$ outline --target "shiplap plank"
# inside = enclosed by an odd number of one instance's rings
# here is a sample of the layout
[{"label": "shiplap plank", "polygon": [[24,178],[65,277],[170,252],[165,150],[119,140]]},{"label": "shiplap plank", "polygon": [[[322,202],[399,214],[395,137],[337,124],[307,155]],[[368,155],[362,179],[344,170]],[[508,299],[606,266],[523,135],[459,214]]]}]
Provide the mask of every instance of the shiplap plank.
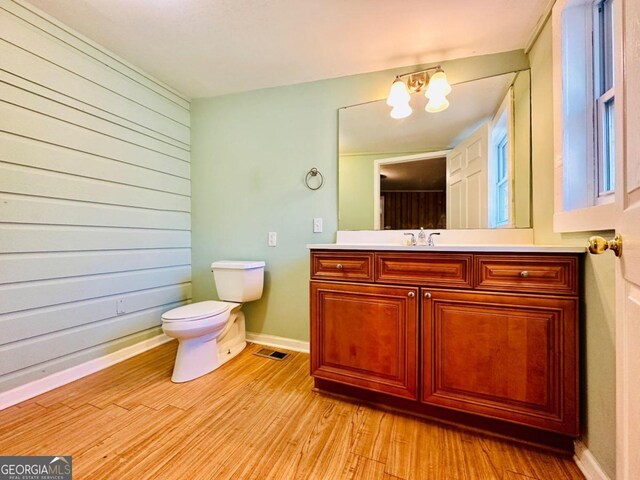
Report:
[{"label": "shiplap plank", "polygon": [[21,254],[0,254],[0,284],[91,275],[158,268],[191,265],[191,249],[158,249],[160,250],[92,252]]},{"label": "shiplap plank", "polygon": [[69,106],[31,92],[0,80],[0,100],[65,122],[118,140],[187,162],[191,159],[189,151],[122,126]]},{"label": "shiplap plank", "polygon": [[160,325],[162,313],[184,303],[180,302],[166,305],[143,311],[125,315],[42,336],[27,339],[0,347],[0,375],[4,375],[48,360],[66,355],[110,340],[128,335]]},{"label": "shiplap plank", "polygon": [[186,126],[190,126],[189,110],[147,88],[121,73],[109,68],[88,55],[82,54],[69,45],[16,17],[0,7],[0,37],[8,42],[16,45],[36,55],[49,60],[63,68],[97,84],[106,87],[115,94],[123,96]]},{"label": "shiplap plank", "polygon": [[3,78],[8,82],[20,86],[24,86],[36,93],[40,93],[55,100],[69,102],[70,105],[87,105],[93,113],[99,115],[103,112],[107,120],[122,119],[124,125],[135,129],[138,124],[142,132],[152,135],[156,131],[159,139],[171,139],[178,142],[177,146],[188,148],[190,140],[190,128],[174,121],[158,113],[148,109],[127,98],[117,95],[105,88],[64,69],[47,60],[34,55],[12,44],[0,39],[0,56],[3,60],[1,67],[6,72]]},{"label": "shiplap plank", "polygon": [[96,179],[183,195],[190,196],[191,192],[190,180],[141,167],[81,152],[27,138],[0,132],[0,161],[89,178]]},{"label": "shiplap plank", "polygon": [[88,178],[78,177],[72,175],[5,163],[0,161],[0,192],[62,199],[104,204],[189,212],[191,207],[190,197],[164,192]]},{"label": "shiplap plank", "polygon": [[189,282],[191,278],[191,269],[187,266],[175,267],[110,274],[99,275],[13,284],[0,286],[0,314],[90,299],[159,287],[175,284]]},{"label": "shiplap plank", "polygon": [[0,315],[1,345],[45,334],[111,318],[116,314],[116,301],[121,298],[125,299],[127,312],[132,313],[176,302],[185,302],[191,299],[192,293],[191,283],[184,283],[153,289],[134,292],[67,304],[41,308],[12,314]]},{"label": "shiplap plank", "polygon": [[57,119],[10,104],[0,101],[0,131],[31,138],[127,163],[144,167],[185,178],[190,178],[190,163],[100,134],[96,132],[61,121]]},{"label": "shiplap plank", "polygon": [[38,28],[66,43],[83,53],[90,56],[108,67],[120,72],[157,93],[166,97],[186,109],[190,109],[190,103],[188,98],[171,87],[159,81],[125,60],[108,51],[90,39],[72,30],[57,20],[26,2],[19,0],[1,0],[0,5],[9,12]]},{"label": "shiplap plank", "polygon": [[190,214],[186,212],[164,211],[139,208],[95,204],[64,200],[32,197],[0,193],[0,222],[12,223],[62,225],[97,226],[190,230]]},{"label": "shiplap plank", "polygon": [[0,224],[0,252],[13,253],[85,251],[174,248],[189,248],[191,244],[191,235],[190,231],[170,230],[154,230],[122,228],[94,227],[78,227],[31,225],[6,225]]},{"label": "shiplap plank", "polygon": [[0,393],[30,382],[98,358],[158,335],[162,333],[161,327],[154,327],[127,336],[116,339],[67,355],[46,361],[39,364],[16,371],[6,375],[0,376]]}]

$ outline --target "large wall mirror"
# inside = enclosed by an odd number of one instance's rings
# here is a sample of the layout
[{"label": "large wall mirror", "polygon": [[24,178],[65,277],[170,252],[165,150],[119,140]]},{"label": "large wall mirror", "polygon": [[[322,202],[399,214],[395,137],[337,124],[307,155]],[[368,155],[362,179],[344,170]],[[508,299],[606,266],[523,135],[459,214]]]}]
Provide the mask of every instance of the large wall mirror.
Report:
[{"label": "large wall mirror", "polygon": [[339,114],[339,230],[467,228],[529,228],[531,221],[531,132],[530,71],[524,70],[455,84],[449,96],[450,107],[440,113],[429,113],[424,110],[426,99],[422,94],[414,94],[411,99],[412,115],[403,119],[392,119],[389,114],[390,108],[384,100],[341,108]]}]

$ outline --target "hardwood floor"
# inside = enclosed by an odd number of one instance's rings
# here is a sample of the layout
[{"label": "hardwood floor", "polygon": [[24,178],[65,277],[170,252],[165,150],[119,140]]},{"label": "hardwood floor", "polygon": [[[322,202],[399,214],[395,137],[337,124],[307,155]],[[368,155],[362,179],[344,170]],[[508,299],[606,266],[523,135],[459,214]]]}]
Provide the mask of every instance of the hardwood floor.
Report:
[{"label": "hardwood floor", "polygon": [[504,441],[314,392],[309,374],[309,355],[294,352],[282,362],[251,355],[260,347],[251,345],[237,358],[212,373],[194,381],[179,385],[169,382],[177,343],[171,342],[100,372],[0,412],[0,455],[73,455],[74,479],[216,479],[284,479],[458,480],[469,479],[537,480],[583,479],[581,474],[571,459]]}]

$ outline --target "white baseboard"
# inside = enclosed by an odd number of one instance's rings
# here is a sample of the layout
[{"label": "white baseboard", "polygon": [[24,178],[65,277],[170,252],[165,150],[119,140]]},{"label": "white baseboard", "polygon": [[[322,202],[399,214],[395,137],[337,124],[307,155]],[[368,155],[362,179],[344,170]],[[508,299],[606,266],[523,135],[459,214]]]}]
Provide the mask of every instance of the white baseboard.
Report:
[{"label": "white baseboard", "polygon": [[607,474],[602,469],[595,458],[584,444],[580,441],[576,441],[574,444],[574,449],[575,453],[573,459],[587,480],[610,480]]},{"label": "white baseboard", "polygon": [[84,377],[130,358],[172,340],[169,336],[161,334],[106,355],[67,369],[52,374],[45,377],[7,391],[0,394],[0,411],[4,409]]},{"label": "white baseboard", "polygon": [[276,347],[309,354],[310,350],[309,342],[302,341],[288,338],[252,332],[246,332],[247,341],[258,344],[272,347]]}]

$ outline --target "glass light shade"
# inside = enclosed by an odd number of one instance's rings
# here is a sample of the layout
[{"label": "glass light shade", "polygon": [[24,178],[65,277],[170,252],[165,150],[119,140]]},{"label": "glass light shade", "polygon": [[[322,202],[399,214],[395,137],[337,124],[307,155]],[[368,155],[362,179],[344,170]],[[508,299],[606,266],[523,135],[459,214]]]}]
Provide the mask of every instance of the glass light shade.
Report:
[{"label": "glass light shade", "polygon": [[390,113],[390,116],[395,119],[400,119],[408,117],[412,113],[412,109],[408,102],[394,106]]},{"label": "glass light shade", "polygon": [[450,104],[446,97],[442,96],[438,96],[436,97],[431,97],[425,107],[425,111],[432,113],[436,113],[441,112],[448,108]]},{"label": "glass light shade", "polygon": [[386,102],[388,106],[396,107],[408,103],[410,99],[410,95],[406,84],[400,79],[396,79],[393,83],[390,89],[389,95]]},{"label": "glass light shade", "polygon": [[451,92],[451,87],[448,81],[445,73],[441,69],[431,76],[426,90],[424,95],[428,98],[437,97],[444,97]]}]

